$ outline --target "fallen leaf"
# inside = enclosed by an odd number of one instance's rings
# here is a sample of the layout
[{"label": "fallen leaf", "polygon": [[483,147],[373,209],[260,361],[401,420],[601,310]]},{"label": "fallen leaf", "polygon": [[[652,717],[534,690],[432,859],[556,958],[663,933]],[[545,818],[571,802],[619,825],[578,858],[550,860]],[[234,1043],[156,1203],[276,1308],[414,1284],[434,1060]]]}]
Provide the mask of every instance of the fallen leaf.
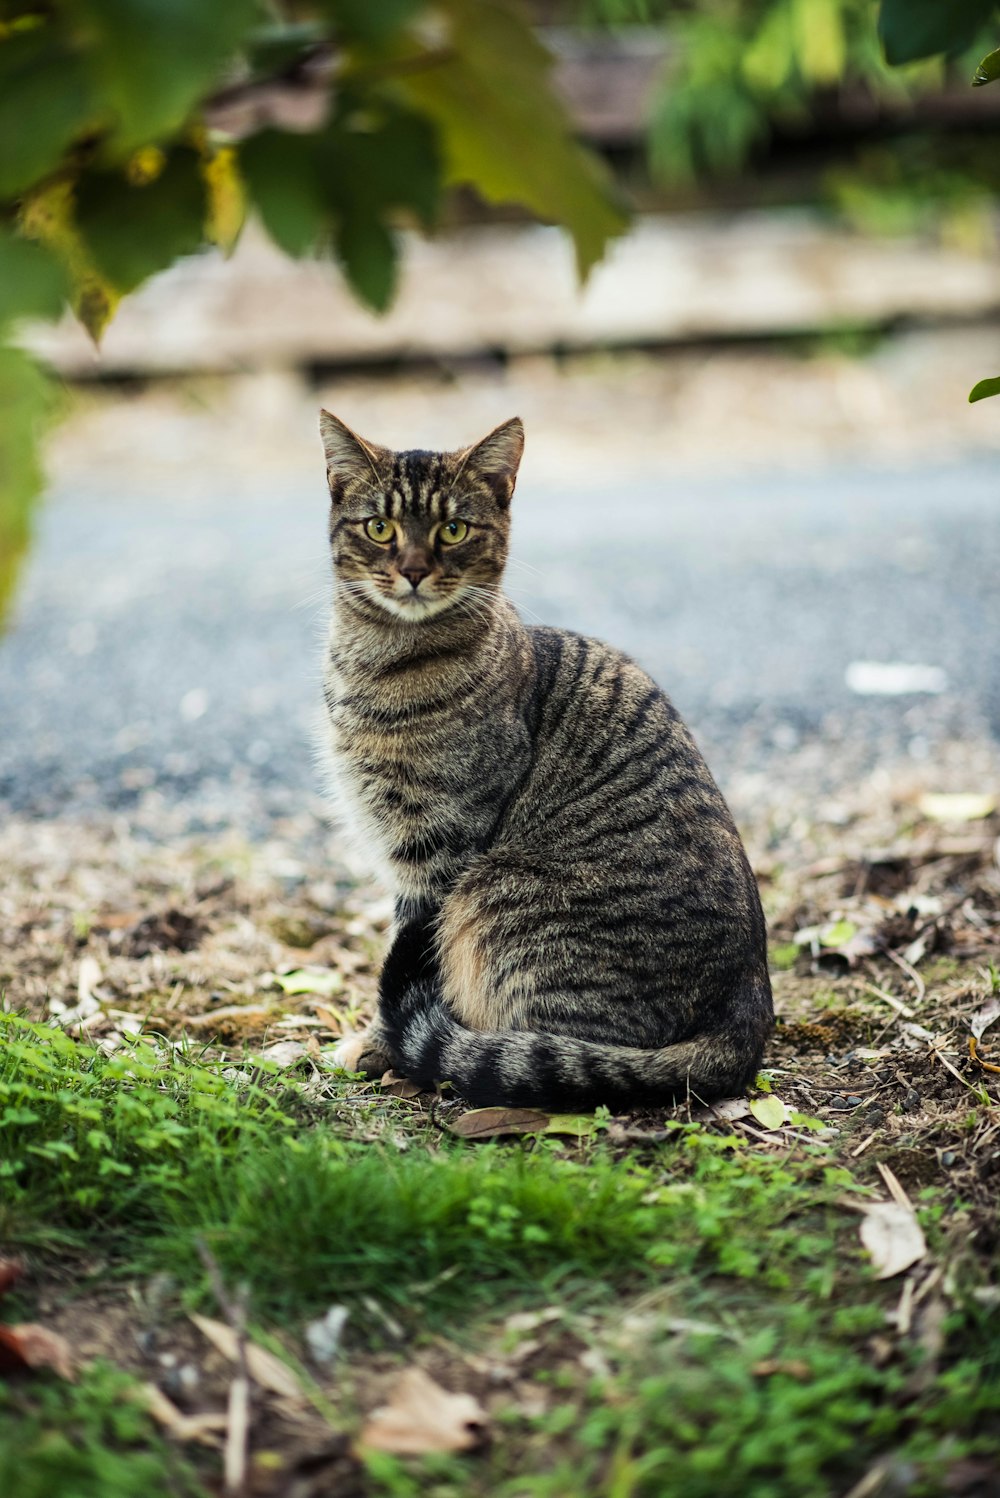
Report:
[{"label": "fallen leaf", "polygon": [[409,1078],[397,1075],[391,1068],[383,1074],[380,1080],[380,1086],[384,1095],[405,1099],[410,1099],[420,1096],[423,1089]]},{"label": "fallen leaf", "polygon": [[919,798],[918,809],[923,816],[931,820],[942,822],[966,822],[984,819],[997,810],[999,800],[995,794],[987,793],[926,793]]},{"label": "fallen leaf", "polygon": [[86,1005],[91,999],[93,989],[102,981],[102,974],[100,966],[94,957],[86,954],[81,960],[79,970],[77,992],[79,1006]]},{"label": "fallen leaf", "polygon": [[860,1227],[861,1240],[871,1257],[878,1279],[890,1278],[904,1271],[923,1258],[927,1251],[924,1235],[912,1209],[897,1201],[882,1203],[859,1204],[864,1214]]},{"label": "fallen leaf", "polygon": [[359,1446],[397,1454],[411,1454],[468,1450],[482,1443],[488,1421],[488,1415],[477,1399],[468,1394],[453,1394],[442,1388],[419,1367],[412,1367],[403,1373],[394,1387],[388,1403],[372,1412],[359,1437]]},{"label": "fallen leaf", "polygon": [[507,1108],[494,1106],[467,1111],[449,1124],[450,1131],[467,1139],[486,1139],[509,1135],[543,1132],[549,1121],[549,1115],[532,1109]]},{"label": "fallen leaf", "polygon": [[[246,1369],[256,1383],[274,1393],[292,1399],[303,1399],[305,1393],[297,1376],[283,1361],[266,1349],[248,1340],[245,1344]],[[236,1332],[224,1323],[193,1313],[190,1318],[222,1355],[235,1364],[239,1362],[239,1347]]]},{"label": "fallen leaf", "polygon": [[773,1093],[760,1098],[754,1098],[749,1101],[749,1111],[763,1128],[770,1130],[780,1129],[786,1121],[788,1111],[784,1102]]},{"label": "fallen leaf", "polygon": [[592,1137],[597,1127],[594,1115],[552,1114],[540,1132],[550,1135],[572,1136],[580,1139]]},{"label": "fallen leaf", "polygon": [[751,1105],[746,1097],[721,1099],[709,1105],[705,1111],[707,1116],[713,1116],[722,1121],[735,1121],[746,1116],[751,1112]]},{"label": "fallen leaf", "polygon": [[303,1060],[308,1053],[306,1044],[300,1041],[288,1040],[275,1043],[262,1049],[259,1054],[262,1059],[282,1068],[294,1066]]},{"label": "fallen leaf", "polygon": [[196,1441],[216,1447],[219,1445],[218,1435],[225,1431],[228,1423],[228,1415],[224,1412],[209,1412],[193,1415],[184,1415],[156,1385],[148,1383],[139,1387],[138,1394],[151,1417],[179,1441]]},{"label": "fallen leaf", "polygon": [[948,680],[945,671],[940,667],[918,663],[894,662],[853,661],[846,667],[845,678],[848,689],[860,695],[889,696],[920,694],[939,694],[947,690]]},{"label": "fallen leaf", "polygon": [[206,1028],[221,1021],[265,1018],[274,1012],[274,1006],[269,1003],[256,1003],[258,1004],[228,1005],[200,1014],[186,1016],[184,1022],[188,1027]]},{"label": "fallen leaf", "polygon": [[788,1360],[764,1359],[753,1365],[752,1370],[753,1375],[759,1377],[769,1377],[780,1374],[784,1374],[802,1381],[810,1380],[811,1370],[808,1364],[800,1360]]},{"label": "fallen leaf", "polygon": [[339,1035],[343,1027],[343,1015],[337,1011],[317,1002],[313,1007],[314,1013],[318,1020],[333,1033]]},{"label": "fallen leaf", "polygon": [[981,1039],[985,1031],[1000,1015],[1000,998],[992,997],[984,1005],[969,1017],[969,1029],[977,1041]]},{"label": "fallen leaf", "polygon": [[37,1324],[22,1324],[13,1326],[0,1326],[0,1375],[42,1368],[50,1368],[64,1379],[72,1381],[75,1375],[73,1358],[70,1345],[64,1337]]},{"label": "fallen leaf", "polygon": [[332,1305],[324,1315],[308,1324],[305,1329],[305,1339],[311,1355],[316,1363],[325,1367],[332,1363],[339,1349],[344,1328],[350,1312],[344,1305]]},{"label": "fallen leaf", "polygon": [[258,981],[262,986],[279,986],[286,995],[315,994],[325,997],[330,997],[343,990],[344,981],[340,972],[335,969],[315,967],[305,967],[282,973],[268,972],[261,975]]},{"label": "fallen leaf", "polygon": [[18,1280],[23,1272],[23,1265],[20,1261],[11,1259],[0,1259],[0,1298],[6,1295]]}]

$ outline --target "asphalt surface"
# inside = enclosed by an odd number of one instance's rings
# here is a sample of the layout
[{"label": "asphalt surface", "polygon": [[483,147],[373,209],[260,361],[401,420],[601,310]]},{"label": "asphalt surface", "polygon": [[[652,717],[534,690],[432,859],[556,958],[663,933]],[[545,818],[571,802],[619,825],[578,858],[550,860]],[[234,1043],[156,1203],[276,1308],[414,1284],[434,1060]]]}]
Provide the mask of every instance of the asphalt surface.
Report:
[{"label": "asphalt surface", "polygon": [[[633,653],[669,691],[699,737],[722,785],[761,769],[778,783],[808,760],[819,789],[832,791],[894,754],[931,761],[946,740],[1000,741],[1000,476],[995,459],[978,459],[902,471],[846,467],[817,472],[633,483],[618,492],[603,474],[566,492],[526,482],[518,493],[510,592],[527,616],[600,635]],[[12,626],[0,643],[0,804],[29,816],[171,808],[176,825],[206,831],[228,824],[254,835],[317,803],[319,783],[310,748],[318,709],[326,575],[323,485],[246,479],[237,495],[209,472],[181,492],[152,472],[119,488],[83,475],[61,480],[45,509]],[[844,675],[859,660],[938,667],[939,692],[861,697]]]}]

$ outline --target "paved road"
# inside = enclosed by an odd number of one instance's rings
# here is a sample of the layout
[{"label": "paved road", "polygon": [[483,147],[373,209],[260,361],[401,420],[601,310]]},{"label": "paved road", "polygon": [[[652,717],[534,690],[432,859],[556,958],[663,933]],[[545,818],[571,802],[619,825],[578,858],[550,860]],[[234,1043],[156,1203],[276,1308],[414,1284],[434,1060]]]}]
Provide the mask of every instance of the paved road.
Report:
[{"label": "paved road", "polygon": [[[525,485],[518,498],[511,586],[516,602],[542,619],[602,635],[631,651],[665,685],[697,731],[722,782],[764,765],[780,779],[803,746],[821,742],[820,777],[833,790],[885,754],[932,755],[945,737],[1000,740],[1000,477],[995,462],[977,459],[961,465],[750,477],[746,481],[690,479],[615,492],[606,482],[570,493]],[[125,810],[159,796],[195,829],[230,822],[258,831],[301,807],[318,788],[309,745],[316,710],[325,577],[323,497],[316,487],[248,482],[238,496],[214,490],[209,476],[181,495],[152,474],[126,493],[109,493],[84,477],[60,484],[45,511],[14,627],[0,643],[0,799],[13,809],[40,814],[108,806]],[[845,668],[857,660],[918,663],[943,669],[948,688],[939,694],[861,698],[845,684]]]}]

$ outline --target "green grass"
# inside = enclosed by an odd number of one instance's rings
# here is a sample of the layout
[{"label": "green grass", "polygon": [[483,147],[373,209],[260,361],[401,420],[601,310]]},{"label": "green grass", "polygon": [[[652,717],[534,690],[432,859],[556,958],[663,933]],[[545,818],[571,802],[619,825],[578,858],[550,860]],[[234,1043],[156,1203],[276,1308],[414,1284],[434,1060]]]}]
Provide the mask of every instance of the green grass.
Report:
[{"label": "green grass", "polygon": [[[571,1149],[551,1139],[474,1147],[449,1138],[422,1113],[392,1099],[360,1104],[349,1088],[320,1110],[250,1063],[226,1075],[209,1059],[142,1042],[107,1056],[54,1030],[0,1015],[0,1240],[29,1252],[36,1275],[74,1263],[103,1284],[169,1269],[186,1304],[214,1308],[197,1244],[208,1243],[226,1279],[249,1285],[251,1318],[293,1340],[305,1318],[337,1301],[351,1306],[351,1357],[380,1342],[388,1318],[412,1341],[434,1332],[474,1348],[489,1323],[522,1306],[559,1304],[601,1356],[589,1367],[554,1350],[533,1378],[546,1398],[543,1414],[507,1413],[492,1449],[473,1458],[369,1459],[368,1492],[392,1498],[428,1493],[441,1497],[560,1498],[567,1492],[604,1498],[822,1498],[842,1491],[886,1451],[907,1468],[911,1495],[939,1493],[948,1461],[1000,1442],[1000,1345],[984,1311],[952,1316],[939,1366],[924,1370],[912,1343],[876,1368],[870,1346],[900,1288],[874,1282],[857,1246],[857,1216],[841,1204],[855,1184],[818,1144],[784,1156],[691,1124],[676,1124],[664,1143],[617,1151],[601,1135]],[[78,1387],[36,1381],[0,1398],[0,1493],[102,1495],[194,1493],[196,1478],[180,1458],[168,1462],[146,1418],[121,1395],[120,1375],[95,1368]],[[928,1234],[941,1233],[941,1203],[929,1198],[923,1213]],[[622,1337],[622,1308],[639,1302],[641,1329]]]},{"label": "green grass", "polygon": [[48,1383],[42,1379],[31,1384],[0,1383],[0,1492],[14,1498],[134,1498],[139,1494],[185,1498],[203,1498],[206,1492],[190,1464],[158,1436],[156,1429],[135,1398],[132,1381],[105,1365],[97,1365],[84,1372],[78,1384]]}]

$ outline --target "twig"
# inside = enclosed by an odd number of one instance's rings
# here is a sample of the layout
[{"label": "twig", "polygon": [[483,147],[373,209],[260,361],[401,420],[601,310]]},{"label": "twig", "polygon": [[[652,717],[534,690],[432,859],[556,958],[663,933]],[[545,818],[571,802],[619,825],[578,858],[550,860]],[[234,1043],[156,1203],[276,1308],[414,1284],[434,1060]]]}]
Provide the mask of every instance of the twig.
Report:
[{"label": "twig", "polygon": [[882,1162],[877,1162],[877,1168],[892,1198],[901,1206],[912,1212],[913,1206],[905,1190],[892,1170]]},{"label": "twig", "polygon": [[197,1239],[197,1250],[208,1275],[217,1301],[236,1339],[237,1352],[236,1371],[229,1388],[228,1413],[224,1458],[224,1474],[225,1492],[235,1498],[241,1498],[247,1491],[248,1450],[251,1408],[250,1397],[250,1383],[246,1352],[246,1313],[247,1289],[242,1285],[234,1298],[228,1293],[215,1257],[202,1239]]},{"label": "twig", "polygon": [[867,982],[864,986],[866,990],[890,1005],[901,1016],[908,1019],[915,1018],[915,1011],[891,994],[875,985]]},{"label": "twig", "polygon": [[887,950],[886,954],[913,982],[916,989],[916,1001],[918,1005],[922,1002],[926,991],[924,980],[915,968],[904,958],[893,950]]},{"label": "twig", "polygon": [[878,1136],[877,1130],[872,1133],[858,1146],[851,1152],[851,1158],[858,1158]]}]

